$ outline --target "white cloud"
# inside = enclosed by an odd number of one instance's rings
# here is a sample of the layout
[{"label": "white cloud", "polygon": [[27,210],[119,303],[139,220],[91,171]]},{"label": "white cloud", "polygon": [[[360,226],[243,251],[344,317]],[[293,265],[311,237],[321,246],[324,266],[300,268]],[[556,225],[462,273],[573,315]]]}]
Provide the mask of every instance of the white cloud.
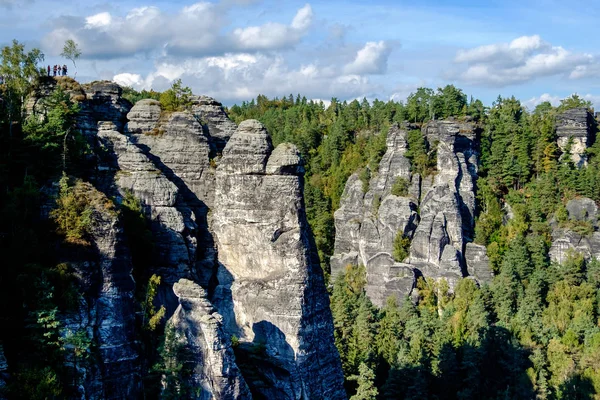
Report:
[{"label": "white cloud", "polygon": [[306,32],[312,23],[313,15],[311,5],[307,4],[299,9],[289,26],[278,23],[269,23],[259,26],[253,26],[235,29],[233,33],[236,45],[241,49],[247,50],[256,49],[277,49],[296,44]]},{"label": "white cloud", "polygon": [[382,74],[386,72],[387,68],[387,62],[392,49],[389,44],[383,41],[377,42],[367,42],[364,47],[357,51],[356,56],[353,61],[346,65],[343,71],[347,74],[356,74],[360,75],[367,74]]},{"label": "white cloud", "polygon": [[289,25],[268,22],[263,25],[238,28],[228,27],[225,20],[228,10],[234,3],[221,3],[200,2],[180,8],[176,13],[166,12],[155,6],[148,6],[131,9],[124,17],[105,12],[96,14],[83,18],[60,18],[54,21],[56,28],[43,39],[44,49],[53,56],[59,53],[66,37],[79,43],[85,57],[106,59],[122,57],[130,57],[135,54],[144,54],[182,56],[195,56],[221,54],[234,51],[245,52],[263,50],[274,50],[292,46],[298,43],[308,31],[313,19],[313,12],[311,6],[307,4],[298,10]]},{"label": "white cloud", "polygon": [[271,54],[230,53],[222,56],[195,58],[176,63],[164,61],[156,64],[153,72],[144,77],[131,73],[123,73],[113,76],[115,81],[139,89],[165,90],[173,80],[180,78],[198,94],[210,95],[226,103],[247,100],[261,94],[280,97],[300,93],[310,98],[328,98],[334,95],[341,99],[360,97],[373,91],[374,87],[367,77],[351,74],[330,75],[330,67],[321,68],[315,63],[290,68],[281,55]]},{"label": "white cloud", "polygon": [[100,28],[108,26],[111,24],[112,20],[111,14],[107,12],[103,12],[98,14],[93,15],[86,18],[86,23],[85,28],[88,29]]},{"label": "white cloud", "polygon": [[560,75],[572,78],[578,78],[588,75],[590,68],[600,73],[598,60],[590,54],[572,52],[560,46],[554,46],[542,40],[537,34],[533,36],[523,36],[515,39],[509,43],[502,43],[487,45],[465,50],[458,50],[454,62],[460,64],[459,68],[448,74],[450,78],[473,84],[479,84],[495,86],[505,86],[529,81],[542,77]]}]

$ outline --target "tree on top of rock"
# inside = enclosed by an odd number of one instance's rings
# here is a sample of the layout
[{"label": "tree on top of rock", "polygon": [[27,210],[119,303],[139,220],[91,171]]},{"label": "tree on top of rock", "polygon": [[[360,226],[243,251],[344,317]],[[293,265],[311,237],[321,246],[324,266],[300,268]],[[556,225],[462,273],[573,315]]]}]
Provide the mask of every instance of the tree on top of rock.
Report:
[{"label": "tree on top of rock", "polygon": [[[65,42],[61,56],[66,58],[72,61],[74,66],[75,70],[77,69],[75,60],[79,59],[82,53],[77,43],[73,39],[69,39]],[[75,72],[76,77],[77,72]]]},{"label": "tree on top of rock", "polygon": [[174,111],[182,111],[189,108],[191,105],[191,101],[192,91],[188,86],[184,87],[180,78],[172,84],[171,88],[167,90],[160,95],[160,102],[164,110],[173,112]]}]

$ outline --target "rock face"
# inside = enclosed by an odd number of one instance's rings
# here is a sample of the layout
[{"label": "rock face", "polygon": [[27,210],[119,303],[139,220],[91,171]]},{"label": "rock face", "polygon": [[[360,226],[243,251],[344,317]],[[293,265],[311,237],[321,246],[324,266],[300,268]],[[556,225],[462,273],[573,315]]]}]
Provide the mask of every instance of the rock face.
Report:
[{"label": "rock face", "polygon": [[192,113],[200,120],[208,134],[212,137],[213,141],[214,149],[217,153],[221,153],[230,137],[231,137],[237,128],[236,124],[229,119],[223,108],[221,103],[210,97],[206,96],[198,96],[192,99]]},{"label": "rock face", "polygon": [[[76,369],[79,382],[76,389],[82,398],[97,399],[112,399],[135,398],[141,394],[141,370],[139,349],[137,344],[138,336],[135,323],[135,313],[134,294],[135,284],[133,279],[131,258],[116,209],[106,209],[106,204],[112,204],[106,196],[98,191],[89,183],[83,183],[80,190],[88,197],[94,206],[91,218],[93,222],[89,249],[74,259],[72,253],[66,253],[63,260],[74,269],[74,274],[78,277],[79,287],[83,294],[77,309],[62,316],[64,336],[81,332],[90,339],[97,351],[97,363],[86,363],[82,361],[77,366],[71,363],[71,356],[67,357],[66,367]],[[73,351],[68,343],[65,347],[67,354]]]},{"label": "rock face", "polygon": [[473,243],[467,243],[465,249],[465,260],[469,276],[473,276],[478,282],[485,283],[490,283],[493,277],[487,254],[486,247],[484,246]]},{"label": "rock face", "polygon": [[570,152],[572,160],[579,168],[586,164],[585,150],[592,144],[595,138],[593,136],[595,122],[591,113],[585,108],[575,108],[566,111],[557,116],[557,125],[556,130],[558,147],[564,152],[566,151],[570,140],[572,140]]},{"label": "rock face", "polygon": [[[107,181],[106,191],[122,198],[130,193],[141,201],[145,215],[151,223],[155,250],[157,258],[150,269],[162,278],[163,282],[171,285],[184,277],[191,278],[193,274],[194,259],[197,243],[195,233],[197,226],[186,203],[181,198],[178,187],[163,174],[160,170],[148,157],[129,137],[115,130],[115,126],[110,123],[101,123],[98,132],[98,138],[106,157],[103,161],[103,171],[106,176],[103,180]],[[175,302],[173,295],[162,298],[163,302]]]},{"label": "rock face", "polygon": [[[482,254],[473,254],[471,270],[466,266],[465,247],[473,238],[478,151],[477,128],[473,123],[452,121],[431,121],[423,127],[422,132],[430,146],[437,150],[437,171],[434,176],[422,177],[411,173],[410,161],[404,155],[407,149],[406,135],[411,126],[392,126],[387,136],[387,150],[380,163],[379,169],[369,183],[369,190],[363,194],[363,184],[356,173],[347,182],[342,198],[340,209],[335,212],[336,235],[334,255],[331,260],[332,275],[338,275],[347,264],[364,264],[367,270],[367,294],[376,305],[383,306],[388,296],[393,295],[400,298],[411,293],[417,277],[422,275],[436,279],[446,278],[452,286],[457,279],[471,274],[483,281],[488,280],[491,272]],[[397,235],[403,235],[411,240],[408,258],[402,260],[393,261],[394,241]],[[391,190],[397,179],[403,179],[409,186],[403,198],[392,194]]]},{"label": "rock face", "polygon": [[560,263],[565,261],[570,253],[581,253],[588,260],[595,258],[600,259],[600,237],[598,215],[598,208],[593,200],[585,197],[581,197],[570,200],[566,205],[569,221],[589,223],[593,229],[592,233],[588,235],[583,235],[573,230],[564,227],[556,226],[553,230],[552,234],[553,240],[549,253],[551,260]]},{"label": "rock face", "polygon": [[378,172],[370,179],[368,192],[363,193],[363,183],[356,173],[350,177],[343,194],[340,209],[335,212],[336,236],[334,255],[331,259],[332,275],[338,275],[347,264],[361,264],[367,267],[367,293],[375,304],[382,305],[390,295],[408,294],[415,284],[415,275],[411,268],[392,259],[394,240],[399,233],[412,238],[418,221],[416,196],[407,193],[407,197],[400,197],[391,193],[393,185],[399,178],[409,182],[413,179],[410,169],[410,162],[404,155],[407,149],[406,129],[395,125],[389,131],[387,139],[387,150],[380,163]]},{"label": "rock face", "polygon": [[[153,100],[142,100],[135,105],[128,115],[129,121],[125,129],[130,135],[130,139],[147,157],[152,163],[177,189],[177,208],[186,220],[184,225],[178,224],[185,229],[181,233],[190,237],[186,241],[190,253],[186,262],[191,268],[200,284],[207,286],[213,274],[216,263],[216,254],[212,237],[208,227],[207,214],[214,201],[214,169],[211,165],[210,157],[212,138],[208,136],[199,122],[190,112],[161,113],[159,105]],[[189,278],[191,275],[177,275],[169,280],[170,285],[183,277]]]},{"label": "rock face", "polygon": [[[171,346],[184,346],[189,357],[180,361],[193,371],[187,383],[199,399],[306,398],[345,399],[341,366],[333,336],[333,326],[326,287],[303,205],[303,164],[296,146],[283,144],[274,149],[267,131],[258,121],[246,121],[238,127],[228,119],[220,103],[208,97],[195,97],[191,111],[164,113],[156,100],[140,100],[134,107],[122,98],[122,88],[108,81],[75,86],[70,96],[82,106],[76,121],[93,150],[85,172],[87,190],[101,207],[94,211],[94,227],[87,252],[63,251],[61,257],[73,270],[83,295],[77,308],[60,316],[65,337],[72,332],[87,335],[98,355],[81,364],[67,358],[64,365],[78,377],[73,389],[78,398],[102,399],[141,398],[141,378],[149,362],[140,351],[140,323],[135,320],[141,309],[134,299],[133,261],[120,216],[113,204],[136,199],[152,233],[152,253],[140,272],[136,261],[136,278],[146,279],[154,273],[162,278],[154,304],[166,306],[166,327],[175,334]],[[57,82],[51,78],[48,86],[35,95],[37,100],[50,94]],[[43,102],[31,101],[30,113],[42,112]],[[5,368],[0,350],[0,384]],[[239,346],[232,347],[232,335],[239,336]],[[209,223],[209,209],[214,217],[214,230]],[[67,352],[75,350],[67,345]]]},{"label": "rock face", "polygon": [[[302,192],[303,180],[295,146],[283,144],[274,151],[265,128],[256,120],[242,122],[223,151],[223,157],[217,170],[213,226],[219,253],[219,286],[215,292],[215,304],[225,319],[228,332],[241,338],[240,357],[246,361],[242,371],[254,395],[263,398],[299,399],[304,398],[340,399],[345,397],[339,358],[333,339],[333,329],[328,297],[304,210]],[[257,354],[257,359],[250,363],[247,358]]]},{"label": "rock face", "polygon": [[86,99],[80,102],[80,110],[77,120],[77,128],[83,133],[89,135],[95,135],[98,121],[109,121],[114,123],[118,130],[122,130],[126,122],[126,115],[132,106],[130,102],[122,97],[122,88],[114,82],[106,81],[100,81],[82,85],[82,88],[85,93]]},{"label": "rock face", "polygon": [[231,341],[223,329],[222,316],[218,314],[207,298],[206,292],[197,284],[190,280],[182,279],[173,286],[174,293],[179,298],[179,306],[170,320],[167,330],[173,329],[174,337],[166,346],[182,346],[195,356],[187,360],[178,360],[178,363],[191,363],[191,368],[192,373],[187,384],[191,387],[202,389],[197,399],[220,399],[224,400],[233,399],[243,400],[252,398],[248,387],[236,363]]}]

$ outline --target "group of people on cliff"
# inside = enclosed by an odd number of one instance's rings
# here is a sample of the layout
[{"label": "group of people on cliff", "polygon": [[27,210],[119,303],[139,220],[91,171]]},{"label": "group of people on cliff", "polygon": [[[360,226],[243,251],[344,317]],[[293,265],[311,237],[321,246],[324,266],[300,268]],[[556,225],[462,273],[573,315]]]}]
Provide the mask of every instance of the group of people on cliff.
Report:
[{"label": "group of people on cliff", "polygon": [[54,65],[52,69],[51,68],[48,64],[47,69],[48,76],[51,76],[51,71],[53,72],[53,76],[57,76],[57,72],[59,76],[66,76],[67,74],[67,66],[65,65],[62,66],[58,65]]}]

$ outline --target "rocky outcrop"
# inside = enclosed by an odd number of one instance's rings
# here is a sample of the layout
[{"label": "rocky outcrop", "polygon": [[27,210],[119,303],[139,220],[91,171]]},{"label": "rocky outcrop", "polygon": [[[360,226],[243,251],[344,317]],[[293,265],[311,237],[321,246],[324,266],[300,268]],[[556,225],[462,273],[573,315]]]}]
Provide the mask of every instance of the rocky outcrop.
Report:
[{"label": "rocky outcrop", "polygon": [[179,305],[169,323],[167,330],[173,329],[173,338],[168,334],[169,339],[165,346],[172,348],[178,346],[186,349],[187,356],[182,360],[175,361],[191,371],[188,382],[177,382],[177,385],[187,384],[189,387],[201,389],[196,399],[220,399],[224,400],[235,399],[243,400],[252,398],[248,387],[235,361],[235,357],[230,338],[225,333],[222,322],[222,316],[218,314],[207,298],[206,292],[197,284],[190,280],[182,279],[173,286],[174,293],[179,298]]},{"label": "rocky outcrop", "polygon": [[283,145],[274,151],[265,128],[257,121],[243,121],[223,151],[223,157],[217,170],[213,226],[219,253],[219,283],[214,296],[215,304],[225,319],[228,333],[238,336],[241,342],[238,352],[243,374],[255,397],[290,399],[313,398],[336,399],[345,398],[339,357],[334,345],[332,320],[327,293],[311,234],[306,219],[303,202],[303,179],[299,163],[294,164],[298,150],[290,145]]},{"label": "rocky outcrop", "polygon": [[582,107],[568,110],[558,115],[556,128],[557,142],[558,146],[563,152],[567,151],[570,141],[571,143],[570,152],[572,160],[579,168],[586,164],[585,150],[591,145],[594,140],[594,128],[595,122],[593,117],[587,108]]},{"label": "rocky outcrop", "polygon": [[126,128],[127,131],[134,134],[153,134],[158,135],[159,133],[157,125],[161,115],[161,107],[159,101],[152,99],[142,99],[137,102],[127,115],[128,120]]},{"label": "rocky outcrop", "polygon": [[[63,335],[66,339],[66,368],[71,369],[78,382],[74,388],[81,398],[98,399],[112,399],[135,398],[141,394],[141,365],[135,319],[134,281],[132,277],[132,262],[118,215],[110,200],[88,183],[78,183],[74,189],[92,205],[91,226],[89,237],[89,246],[80,252],[64,252],[63,260],[77,279],[81,294],[78,305],[75,310],[66,312],[61,315]],[[87,349],[88,355],[75,362],[77,357],[71,354],[76,351],[69,338],[74,335],[81,335],[88,338],[94,349],[95,357],[91,357],[91,349]],[[95,361],[87,363],[86,358]]]},{"label": "rocky outcrop", "polygon": [[386,298],[393,294],[401,296],[410,292],[415,281],[415,276],[412,270],[403,264],[395,262],[392,257],[395,239],[399,234],[412,238],[418,220],[417,211],[417,193],[407,193],[405,198],[391,193],[393,185],[401,178],[408,183],[414,178],[411,173],[410,162],[404,155],[407,149],[406,128],[395,125],[390,129],[387,138],[387,150],[380,163],[379,169],[370,180],[368,192],[364,193],[363,184],[356,173],[350,177],[342,196],[341,207],[335,212],[336,236],[334,256],[330,259],[332,275],[338,275],[347,264],[361,264],[367,267],[367,294],[377,305],[385,304]]},{"label": "rocky outcrop", "polygon": [[[367,294],[376,305],[383,306],[387,297],[393,295],[400,298],[410,294],[417,276],[448,279],[452,287],[456,280],[469,274],[465,259],[465,246],[472,240],[474,228],[475,198],[478,150],[477,128],[472,122],[444,121],[431,121],[423,127],[422,132],[429,144],[437,153],[437,171],[433,176],[421,177],[411,172],[410,161],[404,156],[407,149],[406,134],[413,126],[392,126],[387,136],[387,150],[380,163],[379,169],[370,181],[368,191],[363,194],[363,186],[357,174],[352,175],[346,185],[339,208],[335,213],[336,235],[334,255],[331,259],[332,276],[338,275],[347,264],[364,264],[367,270]],[[409,256],[402,260],[393,260],[394,241],[398,234],[410,239]],[[473,275],[479,275],[482,281],[489,279],[490,272],[486,263],[482,260],[473,271]],[[401,178],[408,187],[403,197],[392,194],[392,186]],[[473,255],[473,259],[484,260],[479,255]]]},{"label": "rocky outcrop", "polygon": [[474,277],[479,283],[490,283],[493,278],[493,275],[489,259],[487,255],[487,250],[485,246],[472,243],[467,243],[465,247],[465,259],[468,275]]},{"label": "rocky outcrop", "polygon": [[[187,231],[193,239],[192,248],[189,261],[196,273],[196,279],[206,287],[214,273],[216,258],[212,236],[209,230],[207,218],[209,208],[214,204],[214,169],[210,158],[212,138],[208,136],[195,116],[189,112],[161,113],[159,105],[154,100],[142,100],[135,105],[128,115],[129,121],[126,127],[132,142],[136,144],[168,180],[176,185],[178,192],[178,207],[187,220],[193,221],[194,229]],[[171,284],[182,277],[190,277],[187,275],[175,276]]]},{"label": "rocky outcrop", "polygon": [[[568,222],[558,225],[555,224],[552,234],[553,241],[549,251],[550,260],[560,263],[565,262],[570,254],[581,253],[587,261],[593,258],[600,259],[600,237],[598,215],[598,208],[595,202],[591,199],[584,197],[580,197],[571,200],[567,203],[566,207],[568,214]],[[576,229],[583,226],[585,230]]]},{"label": "rocky outcrop", "polygon": [[[106,183],[106,191],[122,198],[130,193],[141,201],[144,213],[151,223],[156,258],[152,266],[147,266],[150,270],[160,276],[164,282],[171,285],[181,278],[194,276],[195,255],[197,246],[196,232],[197,226],[188,206],[181,198],[178,187],[163,174],[160,170],[136,144],[127,136],[115,130],[114,123],[101,123],[98,132],[98,138],[105,155],[102,165]],[[171,296],[167,296],[172,304],[175,299]],[[167,301],[166,297],[160,300]],[[115,188],[110,187],[114,184]]]},{"label": "rocky outcrop", "polygon": [[82,85],[82,88],[85,93],[86,99],[79,102],[80,108],[77,119],[77,128],[83,133],[89,135],[95,135],[98,121],[112,121],[120,132],[126,123],[126,116],[132,106],[130,102],[122,97],[122,89],[118,84],[108,81],[100,81]]},{"label": "rocky outcrop", "polygon": [[197,96],[192,99],[192,105],[191,109],[193,114],[198,118],[207,132],[213,140],[212,141],[216,153],[221,153],[230,137],[231,137],[237,128],[236,124],[229,119],[223,108],[221,103],[210,97],[206,96]]}]

